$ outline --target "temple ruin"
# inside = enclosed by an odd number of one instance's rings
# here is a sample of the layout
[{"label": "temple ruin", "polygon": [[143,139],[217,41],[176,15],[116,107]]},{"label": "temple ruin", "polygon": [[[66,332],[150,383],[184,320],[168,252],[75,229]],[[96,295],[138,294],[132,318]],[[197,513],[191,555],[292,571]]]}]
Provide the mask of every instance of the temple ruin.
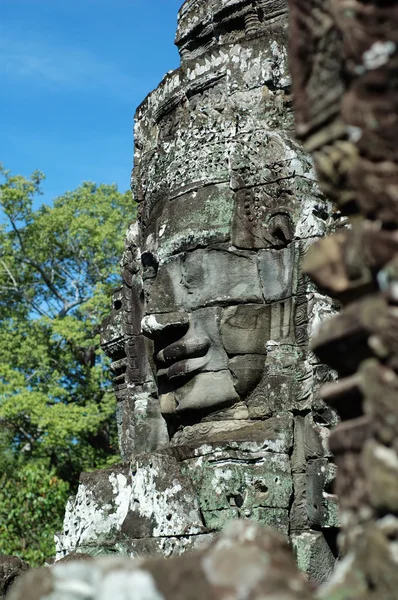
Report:
[{"label": "temple ruin", "polygon": [[[84,475],[77,497],[71,502],[59,542],[60,554],[74,547],[94,553],[177,554],[212,536],[228,516],[245,517],[232,523],[204,549],[170,559],[152,558],[133,561],[117,557],[32,572],[11,591],[10,600],[88,600],[164,600],[213,598],[217,600],[396,600],[398,587],[397,320],[396,71],[398,52],[398,2],[343,0],[290,0],[290,55],[297,135],[313,155],[321,188],[338,205],[334,212],[315,186],[310,163],[292,138],[289,76],[286,71],[286,6],[284,2],[228,0],[187,1],[180,10],[178,42],[182,59],[181,69],[170,74],[138,110],[134,185],[141,203],[139,224],[129,231],[123,261],[124,288],[115,295],[112,315],[104,326],[104,346],[113,360],[121,447],[125,459],[132,462],[106,472]],[[340,559],[330,578],[336,500],[328,488],[334,475],[328,448],[334,450],[341,515]],[[321,323],[335,306],[306,280],[297,258],[304,257],[304,271],[343,306],[340,313]],[[235,257],[247,268],[255,261],[254,284],[246,287]],[[297,569],[286,542],[291,541],[299,565],[315,583],[328,579],[316,591]],[[314,353],[339,373],[340,381],[320,385],[335,375],[316,360],[308,345],[309,332]],[[177,533],[176,513],[201,530]],[[210,205],[219,227],[209,230],[203,215]],[[252,314],[256,314],[266,334],[262,350]],[[271,274],[292,286],[275,294]],[[222,389],[208,383],[221,372]],[[237,276],[226,285],[224,267]],[[231,351],[231,340],[240,340],[239,352]],[[220,168],[220,179],[211,179],[216,163]],[[165,506],[170,530],[162,529]],[[329,427],[336,422],[335,409],[341,419],[329,436]],[[272,321],[275,311],[291,317]],[[252,522],[272,524],[280,533]],[[291,503],[283,504],[287,489]],[[237,364],[256,367],[238,370]],[[223,98],[214,110],[215,97]],[[163,137],[165,119],[170,125]]]},{"label": "temple ruin", "polygon": [[138,221],[129,228],[122,263],[123,287],[114,294],[112,314],[103,326],[102,346],[112,361],[121,452],[125,463],[108,471],[82,475],[78,496],[70,502],[58,543],[58,557],[75,550],[97,554],[116,552],[133,556],[181,553],[209,539],[233,518],[247,518],[277,528],[291,539],[300,567],[318,582],[326,579],[334,565],[338,510],[331,486],[335,473],[327,443],[329,428],[338,422],[335,413],[319,399],[319,385],[334,378],[332,371],[320,364],[309,348],[309,338],[321,320],[336,310],[331,300],[318,292],[301,271],[301,261],[313,242],[341,225],[340,217],[319,191],[311,161],[294,138],[291,87],[287,56],[288,11],[286,1],[188,0],[179,11],[176,42],[181,56],[181,68],[167,74],[157,89],[146,98],[136,112],[133,193],[139,204]]}]

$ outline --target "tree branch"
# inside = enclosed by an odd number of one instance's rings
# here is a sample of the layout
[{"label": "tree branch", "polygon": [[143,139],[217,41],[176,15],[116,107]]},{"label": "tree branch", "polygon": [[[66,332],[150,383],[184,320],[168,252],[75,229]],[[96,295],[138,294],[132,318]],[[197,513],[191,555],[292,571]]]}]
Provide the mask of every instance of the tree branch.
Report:
[{"label": "tree branch", "polygon": [[[27,257],[25,258],[20,258],[21,262],[29,265],[33,267],[41,276],[45,284],[48,288],[58,299],[64,306],[68,306],[68,302],[66,300],[59,292],[56,287],[52,282],[41,265],[35,261]],[[17,237],[21,248],[22,252],[26,254],[25,245],[20,232],[11,216],[6,212],[6,214],[10,222],[11,226]]]}]

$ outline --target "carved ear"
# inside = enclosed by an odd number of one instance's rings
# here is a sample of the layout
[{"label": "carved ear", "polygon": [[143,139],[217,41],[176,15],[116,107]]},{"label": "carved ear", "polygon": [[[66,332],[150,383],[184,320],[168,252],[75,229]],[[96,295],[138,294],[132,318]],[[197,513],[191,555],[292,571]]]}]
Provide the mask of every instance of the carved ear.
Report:
[{"label": "carved ear", "polygon": [[288,214],[284,213],[277,213],[271,216],[266,226],[267,236],[271,244],[275,248],[283,248],[288,246],[293,241],[294,235],[294,229],[292,220]]}]

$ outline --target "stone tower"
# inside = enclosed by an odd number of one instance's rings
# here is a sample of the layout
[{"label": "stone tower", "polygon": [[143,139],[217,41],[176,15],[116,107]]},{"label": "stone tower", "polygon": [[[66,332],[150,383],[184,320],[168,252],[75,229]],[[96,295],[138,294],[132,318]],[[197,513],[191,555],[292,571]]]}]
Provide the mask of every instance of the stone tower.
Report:
[{"label": "stone tower", "polygon": [[311,161],[294,140],[290,85],[287,61],[287,2],[283,0],[187,0],[180,9],[176,42],[181,56],[181,68],[167,74],[157,89],[146,98],[136,112],[133,192],[139,206],[138,221],[129,228],[122,264],[123,287],[114,295],[112,313],[103,326],[103,348],[112,361],[121,452],[125,463],[109,470],[83,475],[77,496],[68,503],[64,532],[58,537],[59,556],[75,549],[92,553],[117,552],[131,554],[177,554],[205,540],[232,518],[250,518],[275,527],[291,538],[300,566],[318,581],[326,579],[333,565],[337,514],[336,498],[328,492],[335,472],[327,449],[328,428],[336,422],[335,414],[320,401],[317,392],[320,384],[332,378],[331,372],[317,362],[309,347],[309,336],[324,316],[334,311],[330,299],[318,293],[301,272],[300,263],[310,244],[337,226],[339,219],[317,188]]}]

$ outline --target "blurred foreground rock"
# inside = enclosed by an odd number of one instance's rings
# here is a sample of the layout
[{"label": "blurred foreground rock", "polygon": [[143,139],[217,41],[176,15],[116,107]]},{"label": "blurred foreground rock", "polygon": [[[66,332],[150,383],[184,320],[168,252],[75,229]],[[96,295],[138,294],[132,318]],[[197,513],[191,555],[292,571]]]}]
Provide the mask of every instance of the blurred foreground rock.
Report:
[{"label": "blurred foreground rock", "polygon": [[17,578],[24,573],[29,570],[30,566],[19,558],[14,556],[0,555],[0,600],[2,600]]},{"label": "blurred foreground rock", "polygon": [[342,532],[339,537],[340,549],[345,557],[321,592],[321,597],[328,600],[396,600],[398,596],[398,335],[398,160],[397,147],[398,133],[396,76],[398,63],[398,1],[376,0],[290,0],[290,58],[295,105],[297,135],[313,155],[321,188],[352,223],[351,229],[317,242],[308,252],[303,268],[322,290],[341,301],[344,310],[319,328],[312,347],[318,358],[339,372],[340,381],[319,390],[323,400],[340,414],[341,422],[329,436],[329,448],[334,454],[337,467],[336,490],[340,500]]},{"label": "blurred foreground rock", "polygon": [[131,559],[119,557],[102,558],[95,561],[82,561],[57,564],[50,569],[35,570],[18,581],[6,600],[277,600],[305,600],[313,598],[310,587],[303,574],[299,572],[285,538],[278,533],[248,521],[237,521],[229,524],[223,533],[205,549],[173,558]]}]

